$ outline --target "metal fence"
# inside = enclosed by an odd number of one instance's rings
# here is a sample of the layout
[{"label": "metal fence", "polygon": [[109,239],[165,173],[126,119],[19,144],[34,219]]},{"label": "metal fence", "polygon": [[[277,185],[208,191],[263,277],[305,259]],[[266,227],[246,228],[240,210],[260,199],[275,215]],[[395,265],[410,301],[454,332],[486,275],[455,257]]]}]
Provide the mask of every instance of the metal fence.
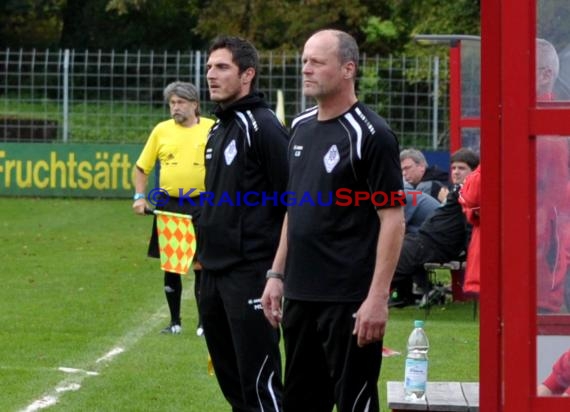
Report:
[{"label": "metal fence", "polygon": [[[0,141],[30,142],[35,141],[94,142],[144,142],[153,126],[168,116],[167,108],[162,99],[162,91],[165,85],[174,80],[193,81],[200,90],[203,114],[208,115],[213,106],[208,100],[205,72],[206,53],[200,51],[155,53],[151,52],[5,49],[0,51]],[[423,149],[448,149],[448,61],[432,57],[378,57],[362,56],[357,86],[360,99],[386,118],[399,137],[403,148],[413,146]],[[261,53],[261,68],[259,76],[259,89],[264,92],[269,103],[275,108],[278,89],[284,92],[286,124],[289,124],[296,113],[314,104],[302,95],[301,60],[299,53],[267,53]]]}]

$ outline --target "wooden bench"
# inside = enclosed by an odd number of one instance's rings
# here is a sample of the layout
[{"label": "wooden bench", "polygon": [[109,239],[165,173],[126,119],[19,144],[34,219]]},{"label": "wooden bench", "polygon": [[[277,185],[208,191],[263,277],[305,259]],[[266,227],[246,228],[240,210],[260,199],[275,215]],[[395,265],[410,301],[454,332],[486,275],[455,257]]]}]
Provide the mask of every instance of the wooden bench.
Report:
[{"label": "wooden bench", "polygon": [[425,399],[413,401],[405,399],[403,382],[387,381],[387,396],[388,406],[393,412],[414,411],[457,412],[479,412],[479,382],[428,382],[427,386]]},{"label": "wooden bench", "polygon": [[463,292],[464,273],[466,265],[466,261],[449,261],[451,262],[439,263],[429,262],[424,264],[424,269],[428,277],[428,285],[435,285],[431,288],[427,290],[423,300],[425,301],[424,308],[426,312],[426,319],[429,314],[430,307],[429,298],[430,291],[438,285],[437,276],[437,271],[441,269],[449,270],[451,277],[451,289],[452,301],[463,301],[472,300],[473,304],[473,319],[477,319],[478,304],[478,297],[472,294],[467,294]]}]

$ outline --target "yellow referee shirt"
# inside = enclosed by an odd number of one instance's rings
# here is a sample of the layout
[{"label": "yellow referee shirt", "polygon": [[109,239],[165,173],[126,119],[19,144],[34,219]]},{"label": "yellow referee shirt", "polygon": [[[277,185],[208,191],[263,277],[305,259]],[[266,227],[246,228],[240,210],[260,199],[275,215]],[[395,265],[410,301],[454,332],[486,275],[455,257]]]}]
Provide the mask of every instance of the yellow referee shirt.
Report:
[{"label": "yellow referee shirt", "polygon": [[186,193],[191,189],[196,189],[191,195],[197,195],[205,190],[204,183],[205,176],[204,153],[208,132],[215,121],[200,116],[199,123],[189,128],[179,125],[172,119],[161,122],[155,126],[136,164],[145,174],[149,175],[158,159],[160,163],[160,179],[159,186],[168,192],[170,196],[177,197]]}]

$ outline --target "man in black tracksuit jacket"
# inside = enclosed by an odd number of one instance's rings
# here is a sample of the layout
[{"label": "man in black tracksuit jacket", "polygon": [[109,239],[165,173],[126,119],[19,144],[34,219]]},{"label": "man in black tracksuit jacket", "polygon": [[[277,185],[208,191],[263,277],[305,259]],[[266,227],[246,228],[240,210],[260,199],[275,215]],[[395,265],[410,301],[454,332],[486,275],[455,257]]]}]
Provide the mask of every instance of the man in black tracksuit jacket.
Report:
[{"label": "man in black tracksuit jacket", "polygon": [[206,340],[220,388],[234,411],[280,411],[282,390],[279,334],[265,319],[260,301],[265,284],[265,273],[270,266],[278,244],[285,208],[279,198],[286,191],[288,134],[277,118],[253,87],[257,68],[257,53],[251,44],[234,36],[216,39],[211,47],[207,65],[207,77],[211,99],[218,103],[214,113],[219,120],[210,131],[205,152],[206,178],[201,219],[200,260],[203,266],[203,275],[200,293],[200,307]]}]

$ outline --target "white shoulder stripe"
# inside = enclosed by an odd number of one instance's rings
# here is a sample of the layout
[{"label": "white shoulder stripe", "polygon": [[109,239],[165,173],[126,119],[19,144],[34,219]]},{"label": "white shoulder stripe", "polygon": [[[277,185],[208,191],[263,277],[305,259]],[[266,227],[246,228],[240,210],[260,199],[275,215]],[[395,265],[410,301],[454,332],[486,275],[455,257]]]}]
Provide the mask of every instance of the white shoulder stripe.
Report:
[{"label": "white shoulder stripe", "polygon": [[315,106],[309,109],[308,109],[303,113],[302,113],[294,119],[291,125],[291,128],[294,128],[299,121],[306,119],[312,116],[316,115],[316,114],[318,110],[317,106]]},{"label": "white shoulder stripe", "polygon": [[246,113],[250,119],[255,132],[256,132],[260,129],[259,128],[258,124],[254,117],[252,112],[250,111],[252,110],[247,110]]},{"label": "white shoulder stripe", "polygon": [[375,134],[375,129],[368,118],[366,116],[361,110],[359,107],[356,107],[355,110],[357,114],[366,125],[369,130],[371,134]]},{"label": "white shoulder stripe", "polygon": [[344,116],[348,121],[355,131],[357,136],[356,149],[358,158],[361,159],[361,155],[362,137],[363,136],[362,129],[358,122],[357,121],[350,112],[344,115]]},{"label": "white shoulder stripe", "polygon": [[243,124],[246,134],[246,138],[249,146],[251,147],[251,136],[250,138],[248,123],[246,117],[242,112],[236,111],[236,114],[238,118]]}]

